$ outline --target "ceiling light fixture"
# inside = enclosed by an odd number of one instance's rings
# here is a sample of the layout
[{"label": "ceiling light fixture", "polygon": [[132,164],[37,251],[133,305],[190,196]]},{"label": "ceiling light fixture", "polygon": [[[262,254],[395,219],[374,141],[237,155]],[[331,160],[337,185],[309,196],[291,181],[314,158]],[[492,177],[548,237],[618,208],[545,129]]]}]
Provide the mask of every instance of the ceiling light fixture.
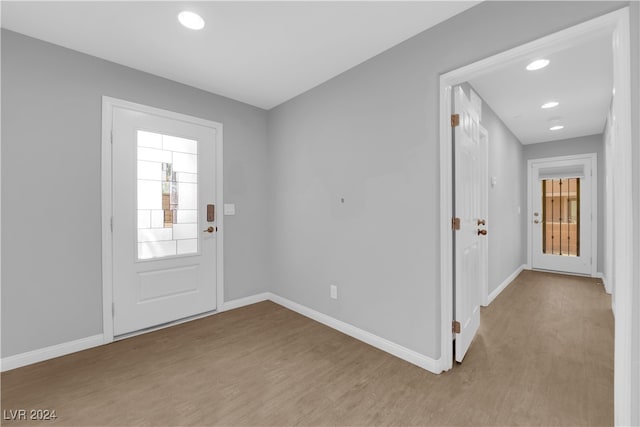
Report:
[{"label": "ceiling light fixture", "polygon": [[187,28],[194,30],[199,30],[205,27],[205,23],[203,18],[197,14],[189,11],[183,11],[178,14],[178,19],[181,24]]},{"label": "ceiling light fixture", "polygon": [[563,129],[565,127],[562,125],[556,125],[551,127],[550,126],[549,130],[554,131]]},{"label": "ceiling light fixture", "polygon": [[526,66],[526,69],[530,71],[538,70],[543,68],[547,66],[550,62],[548,59],[539,59],[532,62]]},{"label": "ceiling light fixture", "polygon": [[559,105],[559,102],[553,101],[545,103],[541,107],[542,109],[546,109],[553,108]]}]

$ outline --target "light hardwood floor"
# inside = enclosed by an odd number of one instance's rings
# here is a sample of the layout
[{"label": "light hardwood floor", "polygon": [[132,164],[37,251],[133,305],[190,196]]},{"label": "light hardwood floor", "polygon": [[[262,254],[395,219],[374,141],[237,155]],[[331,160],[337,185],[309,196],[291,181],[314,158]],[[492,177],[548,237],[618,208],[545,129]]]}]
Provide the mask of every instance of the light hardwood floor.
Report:
[{"label": "light hardwood floor", "polygon": [[448,372],[437,376],[268,301],[15,370],[2,374],[2,409],[57,409],[58,420],[35,424],[80,426],[107,425],[135,426],[220,425],[474,425],[613,425],[613,321],[609,299],[598,280],[525,271],[483,312],[481,328],[464,362]]}]

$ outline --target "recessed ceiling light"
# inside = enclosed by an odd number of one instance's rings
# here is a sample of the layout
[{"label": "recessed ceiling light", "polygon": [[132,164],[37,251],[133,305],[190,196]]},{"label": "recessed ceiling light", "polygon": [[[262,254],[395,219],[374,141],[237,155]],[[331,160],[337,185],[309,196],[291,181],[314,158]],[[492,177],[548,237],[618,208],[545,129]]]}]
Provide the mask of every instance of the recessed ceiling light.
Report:
[{"label": "recessed ceiling light", "polygon": [[565,127],[562,125],[556,125],[551,127],[550,126],[549,130],[554,131],[563,129]]},{"label": "recessed ceiling light", "polygon": [[547,66],[548,65],[550,61],[547,59],[539,59],[532,62],[526,66],[526,69],[530,71],[538,70],[543,68]]},{"label": "recessed ceiling light", "polygon": [[559,105],[559,102],[553,101],[545,103],[541,107],[542,109],[546,109],[553,108]]},{"label": "recessed ceiling light", "polygon": [[178,19],[181,24],[187,28],[194,30],[199,30],[205,27],[205,23],[202,17],[195,13],[188,11],[183,11],[178,15]]}]

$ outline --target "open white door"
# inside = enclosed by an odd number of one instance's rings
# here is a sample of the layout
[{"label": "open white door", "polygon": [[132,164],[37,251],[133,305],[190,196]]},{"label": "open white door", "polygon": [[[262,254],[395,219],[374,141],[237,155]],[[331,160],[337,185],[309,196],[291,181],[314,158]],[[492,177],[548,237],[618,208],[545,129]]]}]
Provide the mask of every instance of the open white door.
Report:
[{"label": "open white door", "polygon": [[176,118],[160,114],[154,114],[114,105],[112,123],[113,211],[112,216],[113,254],[113,333],[118,336],[217,309],[217,229],[218,225],[216,171],[216,148],[219,129],[186,120],[184,116]]},{"label": "open white door", "polygon": [[462,361],[480,325],[481,288],[480,283],[482,256],[480,240],[486,234],[485,221],[481,216],[483,188],[482,161],[480,139],[480,117],[461,87],[455,87],[454,92],[454,110],[458,117],[458,125],[454,127],[454,170],[455,184],[454,207],[454,252],[455,273],[454,282],[454,318],[456,322],[455,360]]}]

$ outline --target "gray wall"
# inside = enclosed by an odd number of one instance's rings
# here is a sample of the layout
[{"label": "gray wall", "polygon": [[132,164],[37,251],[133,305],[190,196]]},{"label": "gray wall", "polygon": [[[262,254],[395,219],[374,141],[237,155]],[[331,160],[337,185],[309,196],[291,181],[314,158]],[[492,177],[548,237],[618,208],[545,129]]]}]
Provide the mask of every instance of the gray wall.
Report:
[{"label": "gray wall", "polygon": [[523,227],[526,216],[526,171],[522,169],[523,159],[523,146],[517,138],[506,126],[486,102],[483,102],[481,124],[488,130],[489,146],[489,177],[496,177],[496,186],[489,186],[489,220],[488,224],[489,252],[489,294],[495,290],[513,273],[522,265],[526,263],[526,253],[527,235]]},{"label": "gray wall", "polygon": [[233,299],[265,291],[267,287],[266,236],[267,221],[263,211],[268,204],[266,177],[266,111],[251,106],[11,32],[2,30],[2,357],[102,333],[101,236],[100,158],[101,136],[101,96],[107,95],[220,122],[224,125],[224,187],[226,201],[237,204],[237,216],[225,218],[225,299]]},{"label": "gray wall", "polygon": [[597,263],[597,271],[602,273],[604,264],[604,235],[605,223],[604,219],[605,189],[604,147],[602,134],[592,135],[544,143],[530,144],[524,146],[524,156],[523,169],[526,173],[528,160],[541,158],[563,156],[576,154],[597,153],[597,195],[598,199],[597,208],[598,223],[597,224],[597,246],[598,250]]},{"label": "gray wall", "polygon": [[[274,109],[269,112],[269,159],[271,182],[272,289],[278,294],[376,334],[433,358],[440,358],[439,225],[438,78],[440,74],[621,7],[627,3],[603,2],[485,2],[412,38]],[[339,284],[339,301],[329,299],[329,284],[334,281]]]}]

